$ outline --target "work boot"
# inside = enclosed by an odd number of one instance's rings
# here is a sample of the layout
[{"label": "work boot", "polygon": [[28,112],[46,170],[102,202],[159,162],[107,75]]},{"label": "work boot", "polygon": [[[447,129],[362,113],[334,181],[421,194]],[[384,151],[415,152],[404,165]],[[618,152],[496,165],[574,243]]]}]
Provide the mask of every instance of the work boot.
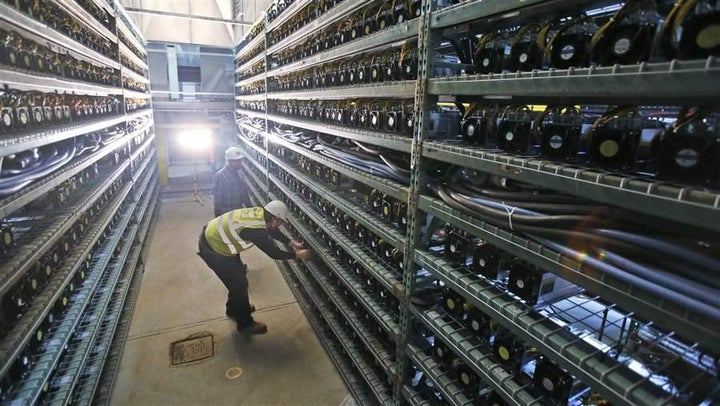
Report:
[{"label": "work boot", "polygon": [[267,332],[267,328],[266,324],[257,321],[249,325],[242,327],[239,325],[237,326],[237,330],[242,333],[255,335],[264,334]]},{"label": "work boot", "polygon": [[[237,318],[237,315],[235,314],[230,310],[226,307],[226,315],[230,318],[234,320],[238,319]],[[256,310],[256,309],[255,305],[251,303],[250,306],[251,313],[255,312]]]}]

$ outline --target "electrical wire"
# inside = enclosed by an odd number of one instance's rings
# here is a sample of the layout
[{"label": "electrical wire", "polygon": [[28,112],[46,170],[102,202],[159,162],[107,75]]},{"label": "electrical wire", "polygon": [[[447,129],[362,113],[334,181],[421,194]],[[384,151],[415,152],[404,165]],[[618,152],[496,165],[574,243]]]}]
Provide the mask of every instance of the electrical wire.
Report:
[{"label": "electrical wire", "polygon": [[57,144],[50,146],[50,151],[41,162],[38,166],[29,171],[25,172],[20,175],[7,178],[0,179],[0,197],[5,197],[10,195],[16,193],[38,179],[46,176],[52,173],[71,161],[76,155],[76,148],[74,139],[72,143],[59,152]]},{"label": "electrical wire", "polygon": [[[720,261],[681,246],[657,239],[621,230],[608,229],[602,218],[596,218],[592,216],[566,216],[548,215],[519,206],[510,206],[507,202],[497,201],[459,193],[446,184],[430,184],[430,188],[448,205],[480,219],[517,232],[525,233],[532,238],[541,238],[550,240],[566,248],[571,247],[587,252],[600,249],[610,252],[629,256],[644,261],[650,266],[656,266],[660,269],[669,269],[677,278],[673,282],[694,280],[700,283],[707,283],[702,276],[703,272],[714,272],[720,268]],[[650,269],[636,263],[624,262],[633,266],[633,270]],[[655,281],[650,277],[654,274],[649,271],[642,274],[651,281]],[[667,283],[668,278],[664,278],[662,282]],[[719,286],[710,285],[715,289]]]},{"label": "electrical wire", "polygon": [[586,264],[591,267],[600,270],[609,275],[619,280],[645,290],[654,295],[679,304],[686,306],[694,312],[714,320],[720,320],[720,309],[716,306],[712,306],[698,300],[694,297],[681,294],[676,290],[674,286],[665,287],[650,280],[639,277],[630,273],[625,270],[604,262],[590,256],[583,252],[580,252],[554,242],[540,238],[535,239],[552,249],[579,262]]}]

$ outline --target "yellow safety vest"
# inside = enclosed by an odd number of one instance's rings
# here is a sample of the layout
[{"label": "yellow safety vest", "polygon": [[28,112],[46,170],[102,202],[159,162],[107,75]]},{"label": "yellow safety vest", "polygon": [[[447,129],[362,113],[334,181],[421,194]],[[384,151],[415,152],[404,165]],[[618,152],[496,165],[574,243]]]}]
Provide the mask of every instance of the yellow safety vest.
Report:
[{"label": "yellow safety vest", "polygon": [[219,254],[227,256],[233,256],[244,250],[252,247],[253,243],[244,241],[239,235],[245,229],[265,229],[266,227],[263,208],[258,207],[256,208],[246,208],[234,210],[226,213],[210,221],[207,225],[205,231],[205,236],[212,249]]}]

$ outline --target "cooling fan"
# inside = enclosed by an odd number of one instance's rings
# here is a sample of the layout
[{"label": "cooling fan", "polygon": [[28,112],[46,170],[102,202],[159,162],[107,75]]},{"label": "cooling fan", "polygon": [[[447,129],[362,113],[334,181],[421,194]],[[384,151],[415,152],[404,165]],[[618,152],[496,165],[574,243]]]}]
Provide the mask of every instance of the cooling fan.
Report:
[{"label": "cooling fan", "polygon": [[453,353],[448,346],[443,343],[443,342],[436,338],[433,344],[433,358],[439,363],[443,365],[449,365],[451,360],[453,356]]},{"label": "cooling fan", "polygon": [[633,126],[621,125],[612,122],[605,125],[593,126],[590,131],[588,137],[588,154],[591,163],[606,168],[613,168],[622,169],[627,168],[633,165],[637,152],[642,128]]},{"label": "cooling fan", "polygon": [[14,242],[14,237],[12,229],[9,225],[5,224],[0,224],[0,254],[7,254]]},{"label": "cooling fan", "polygon": [[536,304],[539,298],[542,281],[543,279],[542,274],[519,261],[515,261],[509,265],[510,270],[508,284],[508,290],[525,301],[530,305]]},{"label": "cooling fan", "polygon": [[7,97],[3,98],[0,98],[0,132],[4,132],[9,131],[13,128],[14,122],[14,118],[13,109],[5,103],[9,101]]},{"label": "cooling fan", "polygon": [[30,127],[31,123],[31,115],[30,110],[26,104],[24,95],[19,95],[17,103],[15,108],[16,126],[17,129],[21,129]]},{"label": "cooling fan", "polygon": [[553,124],[543,125],[540,130],[540,139],[542,154],[552,159],[570,161],[576,158],[578,151],[578,146],[582,131],[580,125],[560,123],[551,123]]},{"label": "cooling fan", "polygon": [[383,75],[383,81],[393,81],[401,79],[402,75],[402,69],[399,62],[397,54],[392,59],[388,61],[384,64]]},{"label": "cooling fan", "polygon": [[548,106],[543,114],[539,116],[536,121],[536,130],[540,145],[542,155],[551,159],[558,160],[572,161],[576,159],[578,154],[579,144],[582,133],[583,118],[579,110],[574,106]]},{"label": "cooling fan", "polygon": [[267,13],[267,17],[268,21],[269,22],[273,21],[277,17],[279,13],[278,6],[277,2],[273,2],[270,7],[270,8]]},{"label": "cooling fan", "polygon": [[373,33],[377,30],[377,26],[376,21],[371,12],[363,21],[363,35],[369,35]]},{"label": "cooling fan", "polygon": [[357,83],[358,79],[357,74],[357,69],[353,66],[352,66],[347,69],[347,80],[350,85]]},{"label": "cooling fan", "polygon": [[384,193],[374,188],[369,195],[369,205],[375,213],[380,214],[382,213],[382,204]]},{"label": "cooling fan", "polygon": [[30,68],[38,71],[43,72],[47,71],[49,66],[47,62],[46,55],[47,55],[45,51],[39,47],[38,43],[32,43],[26,48],[28,48],[27,52],[30,58]]},{"label": "cooling fan", "polygon": [[691,59],[705,58],[720,55],[720,4],[714,1],[704,0],[682,0],[676,2],[675,6],[668,16],[663,26],[663,43],[668,58]]},{"label": "cooling fan", "polygon": [[470,144],[483,146],[485,145],[486,137],[488,133],[489,121],[488,117],[472,114],[461,120],[460,127],[461,125],[461,135],[463,139]]},{"label": "cooling fan", "polygon": [[406,80],[415,80],[417,77],[417,57],[416,52],[412,52],[410,56],[405,55],[401,60],[400,66],[401,72],[401,79]]},{"label": "cooling fan", "polygon": [[497,146],[504,151],[521,154],[525,154],[529,152],[534,140],[534,118],[531,112],[527,106],[507,106],[501,116],[497,126]]},{"label": "cooling fan", "polygon": [[660,17],[656,11],[655,1],[650,0],[627,1],[608,22],[596,32],[592,39],[594,59],[601,65],[626,64],[633,64],[649,60]]},{"label": "cooling fan", "polygon": [[561,404],[567,404],[572,388],[574,381],[571,375],[563,370],[543,356],[539,356],[536,362],[535,371],[533,375],[533,385],[536,390],[540,391],[543,395],[551,398]]},{"label": "cooling fan", "polygon": [[502,71],[506,50],[509,46],[509,41],[498,33],[489,33],[482,36],[479,41],[475,53],[474,65],[477,72],[486,74],[489,73],[500,73]]},{"label": "cooling fan", "polygon": [[405,111],[403,115],[402,126],[402,132],[408,135],[412,135],[414,128],[414,111],[411,105],[410,107],[406,107]]},{"label": "cooling fan", "polygon": [[375,58],[370,68],[370,82],[374,83],[378,83],[383,81],[384,74],[384,70],[382,64],[378,58]]},{"label": "cooling fan", "polygon": [[658,138],[655,155],[657,160],[657,173],[660,178],[700,184],[715,184],[718,180],[720,156],[720,146],[718,126],[720,121],[716,116],[714,121],[710,122],[699,120],[689,124],[678,127],[672,127],[664,130]]},{"label": "cooling fan", "polygon": [[519,371],[524,356],[525,348],[521,341],[516,338],[512,333],[503,330],[497,333],[494,338],[492,345],[493,353],[495,357],[502,365],[502,366],[511,371]]},{"label": "cooling fan", "polygon": [[349,110],[348,123],[349,125],[354,127],[359,125],[359,117],[357,108],[354,106]]},{"label": "cooling fan", "polygon": [[473,273],[477,275],[481,275],[487,279],[494,280],[497,278],[500,264],[498,252],[496,248],[486,242],[482,242],[474,247],[472,253],[472,263],[470,268]]},{"label": "cooling fan", "polygon": [[451,368],[453,372],[457,379],[463,387],[467,392],[474,392],[478,390],[480,384],[480,380],[474,371],[470,367],[470,366],[460,359],[454,360]]},{"label": "cooling fan", "polygon": [[603,39],[598,45],[596,51],[596,59],[599,64],[606,66],[616,64],[633,64],[649,60],[650,53],[653,46],[651,46],[657,25],[643,24],[628,24],[612,28],[609,32],[604,35]]},{"label": "cooling fan", "polygon": [[381,109],[377,105],[369,112],[369,128],[375,130],[380,130],[383,122]]},{"label": "cooling fan", "polygon": [[396,215],[397,221],[397,225],[400,231],[404,232],[407,226],[408,222],[407,214],[408,208],[406,203],[402,202],[397,202],[394,208]]},{"label": "cooling fan", "polygon": [[487,315],[475,307],[470,307],[467,312],[467,316],[465,322],[466,326],[472,331],[480,338],[484,340],[488,340],[491,333],[491,327],[492,319]]},{"label": "cooling fan", "polygon": [[446,287],[444,290],[442,305],[447,312],[455,317],[460,318],[463,316],[466,310],[470,306],[466,302],[464,298],[456,292],[450,288]]},{"label": "cooling fan", "polygon": [[382,199],[382,217],[384,222],[388,223],[392,223],[395,219],[395,214],[393,208],[393,201],[389,194],[383,194]]},{"label": "cooling fan", "polygon": [[489,391],[489,392],[482,396],[482,406],[505,406],[508,404],[497,392],[493,391]]},{"label": "cooling fan", "polygon": [[370,67],[366,65],[360,65],[357,69],[357,79],[358,83],[369,83],[371,75],[370,74]]},{"label": "cooling fan", "polygon": [[400,0],[395,5],[393,12],[394,21],[398,24],[401,24],[408,20],[412,18],[411,15],[411,8],[408,4],[408,1]]},{"label": "cooling fan", "polygon": [[411,11],[412,17],[410,18],[415,18],[420,16],[422,13],[422,4],[420,0],[412,0]]},{"label": "cooling fan", "polygon": [[446,236],[444,250],[444,256],[449,262],[456,263],[465,264],[469,248],[470,241],[467,235],[464,231],[448,226],[445,231]]},{"label": "cooling fan", "polygon": [[361,128],[369,128],[370,126],[370,112],[368,109],[364,108],[360,111],[360,118],[359,122]]},{"label": "cooling fan", "polygon": [[570,19],[556,32],[548,44],[550,63],[552,67],[560,69],[566,69],[572,67],[580,67],[589,65],[590,61],[592,47],[591,42],[593,35],[598,29],[597,25],[586,17],[582,17],[579,19]]},{"label": "cooling fan", "polygon": [[364,33],[364,27],[363,29],[364,22],[363,20],[359,20],[353,24],[352,25],[350,29],[349,38],[351,41],[361,37]]},{"label": "cooling fan", "polygon": [[534,69],[541,69],[544,64],[544,53],[538,42],[541,25],[529,25],[521,28],[515,35],[511,47],[510,56],[508,62],[508,70],[512,72],[523,71],[530,71]]},{"label": "cooling fan", "polygon": [[376,16],[375,20],[376,26],[377,31],[381,31],[394,24],[393,11],[389,7],[385,8],[386,7],[381,7],[381,9]]}]

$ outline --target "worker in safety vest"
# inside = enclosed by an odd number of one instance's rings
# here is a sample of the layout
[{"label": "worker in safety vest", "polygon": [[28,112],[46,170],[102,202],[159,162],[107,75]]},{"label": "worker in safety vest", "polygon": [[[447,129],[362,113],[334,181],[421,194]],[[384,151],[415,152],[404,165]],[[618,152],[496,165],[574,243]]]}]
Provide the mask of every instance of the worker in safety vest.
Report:
[{"label": "worker in safety vest", "polygon": [[[228,296],[226,306],[226,314],[237,322],[237,331],[252,334],[264,334],[267,330],[266,324],[252,320],[251,312],[255,310],[249,303],[246,269],[239,254],[254,245],[275,260],[306,259],[310,257],[311,251],[305,248],[302,242],[289,239],[278,230],[286,219],[288,212],[286,205],[277,199],[261,207],[244,208],[230,211],[212,220],[204,227],[199,239],[199,250],[198,254],[221,280],[228,290]],[[277,247],[273,239],[289,245],[294,251],[285,251]]]}]

